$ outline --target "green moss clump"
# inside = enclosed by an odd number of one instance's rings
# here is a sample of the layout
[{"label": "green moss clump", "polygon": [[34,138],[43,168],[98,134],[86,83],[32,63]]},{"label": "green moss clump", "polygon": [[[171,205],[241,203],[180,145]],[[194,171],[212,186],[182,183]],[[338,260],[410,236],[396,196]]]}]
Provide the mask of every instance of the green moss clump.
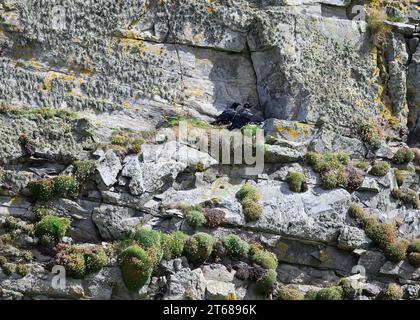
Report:
[{"label": "green moss clump", "polygon": [[366,142],[371,148],[376,150],[380,148],[382,144],[382,137],[381,132],[378,127],[376,123],[370,121],[361,125],[360,130],[361,137],[362,141]]},{"label": "green moss clump", "polygon": [[365,229],[366,233],[380,248],[385,249],[390,245],[396,242],[398,232],[397,231],[395,224],[386,222],[384,223],[375,223],[371,226]]},{"label": "green moss clump", "polygon": [[398,230],[395,224],[387,222],[383,223],[378,222],[377,219],[367,214],[361,206],[357,204],[352,204],[349,209],[349,216],[357,220],[364,229],[368,237],[374,241],[376,245],[383,249],[386,256],[389,260],[397,262],[402,260],[405,258],[408,247],[408,243],[405,241],[397,241]]},{"label": "green moss clump", "polygon": [[249,249],[249,244],[241,239],[238,235],[230,234],[223,238],[222,242],[226,249],[226,252],[229,256],[234,257],[239,257],[237,258],[245,257],[247,256]]},{"label": "green moss clump", "polygon": [[413,206],[413,208],[418,209],[420,208],[420,204],[419,195],[413,190],[409,188],[403,187],[399,189],[393,189],[391,192],[392,196],[397,199],[402,201],[404,204]]},{"label": "green moss clump", "polygon": [[254,221],[259,220],[261,216],[263,211],[261,206],[258,201],[261,199],[261,195],[257,188],[249,184],[244,184],[236,194],[237,199],[242,202],[243,211],[245,216],[248,221]]},{"label": "green moss clump", "polygon": [[30,182],[28,185],[29,194],[33,199],[43,201],[47,201],[51,200],[55,196],[73,196],[77,195],[78,191],[78,184],[74,177],[68,176],[58,176],[51,179],[48,178]]},{"label": "green moss clump", "polygon": [[81,161],[77,161],[74,163],[75,169],[74,176],[76,180],[79,184],[83,184],[89,181],[90,178],[93,172],[93,170],[95,166],[95,161],[91,160],[83,160]]},{"label": "green moss clump", "polygon": [[316,300],[317,296],[317,291],[313,289],[311,289],[307,291],[305,295],[305,300]]},{"label": "green moss clump", "polygon": [[261,278],[257,280],[256,285],[256,290],[261,294],[268,294],[274,287],[276,283],[277,279],[277,274],[275,270],[271,269],[269,269]]},{"label": "green moss clump", "polygon": [[259,249],[261,250],[254,250],[253,254],[251,256],[251,260],[257,264],[267,269],[277,269],[278,263],[278,262],[277,258],[275,254],[269,251]]},{"label": "green moss clump", "polygon": [[52,215],[48,215],[35,225],[35,236],[39,238],[46,237],[50,237],[54,242],[59,242],[65,234],[67,230],[70,225],[70,220],[67,218],[60,218]]},{"label": "green moss clump", "polygon": [[126,146],[130,143],[130,139],[128,135],[123,132],[117,132],[113,134],[111,138],[111,144],[121,146]]},{"label": "green moss clump", "polygon": [[4,105],[0,105],[0,114],[10,114],[26,116],[33,115],[37,115],[42,117],[47,120],[56,117],[60,118],[64,120],[74,120],[79,118],[79,115],[75,112],[65,109],[40,108],[27,108],[10,106]]},{"label": "green moss clump", "polygon": [[420,253],[415,252],[411,252],[408,256],[408,260],[411,265],[417,268],[420,267]]},{"label": "green moss clump", "polygon": [[344,296],[343,288],[340,286],[331,286],[333,287],[324,288],[318,291],[315,298],[317,300],[343,300],[343,294]]},{"label": "green moss clump", "polygon": [[17,219],[9,216],[9,217],[6,218],[4,225],[3,225],[7,232],[12,232],[21,228],[19,224]]},{"label": "green moss clump", "polygon": [[348,165],[349,161],[349,157],[347,153],[340,152],[338,153],[329,153],[321,154],[314,152],[308,152],[306,155],[306,159],[308,163],[316,172],[320,173],[324,171],[335,170],[341,169],[344,166]]},{"label": "green moss clump", "polygon": [[349,174],[351,173],[353,181],[351,181],[351,188],[354,189],[356,184],[360,184],[358,175],[356,176],[357,173],[353,167],[347,168],[350,160],[348,154],[343,152],[335,153],[329,153],[321,154],[313,152],[308,152],[306,155],[306,159],[308,163],[313,169],[316,172],[320,173],[323,189],[332,189],[338,187],[342,187],[347,188],[349,185]]},{"label": "green moss clump", "polygon": [[33,181],[29,182],[28,187],[30,197],[36,200],[44,201],[48,201],[52,198],[53,192],[53,181],[50,179],[40,179],[42,180]]},{"label": "green moss clump", "polygon": [[167,234],[161,233],[161,243],[163,254],[163,260],[169,260],[181,257],[183,252],[185,243],[188,237],[187,235],[180,231],[177,231],[171,234]]},{"label": "green moss clump", "polygon": [[305,181],[305,177],[303,173],[298,172],[294,171],[289,171],[287,176],[287,180],[289,187],[290,190],[294,192],[302,192],[303,190],[303,185]]},{"label": "green moss clump", "polygon": [[409,243],[404,240],[400,240],[402,241],[397,241],[387,246],[384,253],[388,260],[389,260],[396,263],[401,261],[405,259],[407,255],[407,251]]},{"label": "green moss clump", "polygon": [[78,191],[78,184],[75,178],[71,176],[58,176],[53,178],[53,194],[56,196],[73,196],[77,195]]},{"label": "green moss clump", "polygon": [[187,222],[190,227],[194,228],[198,228],[202,226],[205,221],[205,217],[202,211],[201,210],[191,209],[186,211],[185,216]]},{"label": "green moss clump", "polygon": [[143,227],[139,227],[136,231],[134,238],[142,247],[146,248],[150,248],[160,243],[160,233],[152,229]]},{"label": "green moss clump", "polygon": [[214,240],[212,236],[206,233],[197,233],[191,237],[185,242],[184,249],[184,253],[187,258],[190,262],[205,262],[211,255],[214,243]]},{"label": "green moss clump", "polygon": [[0,267],[1,267],[8,262],[7,258],[4,256],[0,256]]},{"label": "green moss clump", "polygon": [[276,298],[278,299],[276,300],[304,300],[304,295],[297,289],[292,287],[288,287],[281,285],[283,286],[279,286],[279,287]]},{"label": "green moss clump", "polygon": [[385,161],[380,161],[375,163],[369,173],[372,175],[376,176],[381,177],[385,176],[389,171],[390,169],[390,165]]},{"label": "green moss clump", "polygon": [[66,257],[65,258],[65,267],[67,272],[73,277],[77,279],[82,279],[85,277],[86,273],[86,265],[83,253],[77,250],[74,251],[69,253],[68,253]]},{"label": "green moss clump", "polygon": [[2,270],[4,274],[8,277],[9,277],[15,272],[16,266],[14,263],[6,263],[2,265]]},{"label": "green moss clump", "polygon": [[128,290],[133,291],[137,291],[140,289],[148,282],[153,270],[153,261],[149,255],[144,249],[137,245],[126,248],[119,256],[119,261],[121,269],[123,280]]},{"label": "green moss clump", "polygon": [[415,155],[413,151],[411,149],[407,148],[400,148],[394,155],[392,161],[396,164],[407,164],[414,160]]},{"label": "green moss clump", "polygon": [[338,170],[333,170],[323,171],[321,174],[322,187],[327,190],[330,190],[335,188],[340,187],[346,188],[348,185],[348,178],[346,174],[346,172],[343,168]]},{"label": "green moss clump", "polygon": [[182,115],[178,115],[180,116],[175,116],[168,119],[167,118],[166,127],[174,127],[179,126],[181,122],[183,122],[187,123],[187,125],[198,128],[211,128],[211,125],[206,122],[202,120],[196,119],[186,116]]},{"label": "green moss clump", "polygon": [[391,283],[381,292],[381,296],[383,300],[401,300],[403,296],[403,290],[398,284],[392,283]]},{"label": "green moss clump", "polygon": [[354,203],[352,203],[348,211],[350,217],[359,221],[363,221],[367,214],[363,208],[363,207],[358,204]]},{"label": "green moss clump", "polygon": [[85,251],[84,254],[84,258],[86,267],[86,271],[87,273],[94,272],[98,272],[105,266],[109,263],[109,260],[107,255],[104,249],[99,247],[93,249]]},{"label": "green moss clump", "polygon": [[45,217],[49,215],[53,215],[54,211],[50,209],[45,207],[40,207],[35,210],[35,220],[38,221],[42,220]]},{"label": "green moss clump", "polygon": [[237,200],[238,198],[241,202],[242,201],[247,198],[247,199],[251,199],[255,201],[259,201],[261,196],[257,188],[249,184],[244,184],[236,194]]},{"label": "green moss clump", "polygon": [[16,268],[15,270],[17,274],[23,277],[24,277],[28,274],[29,270],[27,266],[23,264],[18,264],[17,266],[16,264]]},{"label": "green moss clump", "polygon": [[256,221],[260,219],[262,215],[263,211],[263,210],[260,204],[254,200],[250,198],[246,198],[242,201],[243,211],[247,221]]},{"label": "green moss clump", "polygon": [[404,170],[395,169],[394,173],[398,186],[401,187],[403,185],[406,178],[409,173],[408,171]]},{"label": "green moss clump", "polygon": [[353,164],[354,167],[361,170],[365,172],[368,171],[369,167],[369,162],[360,160],[359,161],[355,161]]},{"label": "green moss clump", "polygon": [[5,178],[5,173],[3,169],[1,167],[0,169],[0,186],[3,182],[4,184]]},{"label": "green moss clump", "polygon": [[417,240],[413,240],[409,245],[407,251],[411,253],[412,252],[420,253],[420,239],[415,239]]}]

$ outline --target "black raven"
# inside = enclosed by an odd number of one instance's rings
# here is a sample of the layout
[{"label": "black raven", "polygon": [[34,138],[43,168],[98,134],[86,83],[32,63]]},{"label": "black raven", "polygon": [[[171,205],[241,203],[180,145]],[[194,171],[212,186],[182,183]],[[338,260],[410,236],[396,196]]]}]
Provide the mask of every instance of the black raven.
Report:
[{"label": "black raven", "polygon": [[230,107],[222,112],[216,119],[212,124],[215,125],[223,125],[230,124],[233,120],[237,114],[236,110],[240,104],[238,103],[233,103]]},{"label": "black raven", "polygon": [[251,123],[254,116],[253,114],[246,109],[244,111],[240,113],[235,116],[230,127],[229,126],[229,130],[238,129],[239,129],[246,125],[247,124]]}]

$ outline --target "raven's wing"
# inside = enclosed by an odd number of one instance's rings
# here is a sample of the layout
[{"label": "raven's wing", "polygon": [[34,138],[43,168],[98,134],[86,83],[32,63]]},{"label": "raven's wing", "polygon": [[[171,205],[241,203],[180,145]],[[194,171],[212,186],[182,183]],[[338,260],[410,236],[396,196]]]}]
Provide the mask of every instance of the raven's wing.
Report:
[{"label": "raven's wing", "polygon": [[233,121],[232,126],[231,125],[230,129],[239,129],[250,122],[253,116],[253,114],[247,111],[244,111],[236,116]]},{"label": "raven's wing", "polygon": [[219,123],[224,123],[231,122],[234,118],[236,114],[235,110],[229,109],[224,111],[218,116],[217,115],[216,122]]}]

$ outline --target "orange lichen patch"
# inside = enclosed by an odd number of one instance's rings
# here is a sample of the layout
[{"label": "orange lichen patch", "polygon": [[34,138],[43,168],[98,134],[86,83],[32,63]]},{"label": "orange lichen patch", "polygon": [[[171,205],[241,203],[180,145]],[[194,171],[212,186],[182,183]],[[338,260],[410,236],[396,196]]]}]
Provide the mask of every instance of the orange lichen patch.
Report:
[{"label": "orange lichen patch", "polygon": [[118,43],[122,46],[122,50],[127,53],[134,54],[141,54],[150,53],[156,55],[161,55],[162,53],[162,45],[156,44],[147,44],[143,41],[135,38],[135,34],[133,33],[128,35],[130,36],[128,37],[118,38]]},{"label": "orange lichen patch", "polygon": [[203,97],[204,95],[204,91],[200,88],[190,88],[186,90],[186,94],[187,96],[198,97]]},{"label": "orange lichen patch", "polygon": [[196,64],[201,65],[210,65],[213,63],[210,60],[206,59],[197,59],[195,60]]},{"label": "orange lichen patch", "polygon": [[125,109],[129,109],[130,108],[130,104],[129,101],[124,101],[122,104],[123,108]]},{"label": "orange lichen patch", "polygon": [[319,259],[321,262],[325,262],[331,259],[329,257],[327,254],[324,250],[320,250],[319,253]]},{"label": "orange lichen patch", "polygon": [[215,12],[215,9],[209,6],[208,5],[206,9],[209,14],[211,14]]},{"label": "orange lichen patch", "polygon": [[135,39],[125,38],[119,38],[119,42],[122,47],[123,51],[129,53],[141,53],[141,49],[145,46],[144,45],[143,41]]},{"label": "orange lichen patch", "polygon": [[35,59],[31,59],[30,62],[31,66],[35,69],[40,69],[40,65],[39,61],[38,61]]},{"label": "orange lichen patch", "polygon": [[199,42],[204,40],[205,38],[203,34],[198,34],[193,37],[193,41]]},{"label": "orange lichen patch", "polygon": [[279,254],[281,257],[285,257],[288,251],[289,246],[286,243],[280,242],[278,246],[279,246]]},{"label": "orange lichen patch", "polygon": [[395,60],[401,62],[402,62],[402,59],[403,57],[401,53],[399,53],[395,56]]},{"label": "orange lichen patch", "polygon": [[68,82],[72,82],[76,80],[76,78],[72,75],[62,74],[54,72],[53,72],[46,75],[43,80],[43,83],[40,84],[39,89],[39,90],[46,91],[48,92],[52,90],[52,80],[57,79],[61,79]]},{"label": "orange lichen patch", "polygon": [[297,123],[295,128],[276,126],[276,128],[277,132],[281,135],[286,135],[292,139],[293,140],[297,140],[301,135],[305,135],[306,136],[310,134],[310,130],[308,125]]},{"label": "orange lichen patch", "polygon": [[362,101],[359,99],[357,99],[355,103],[355,107],[357,108],[361,108],[363,105],[363,101]]},{"label": "orange lichen patch", "polygon": [[400,124],[400,120],[396,117],[393,114],[389,106],[384,106],[384,107],[380,113],[380,117],[386,121],[393,127],[398,127]]},{"label": "orange lichen patch", "polygon": [[17,196],[13,196],[15,197],[12,197],[10,202],[12,205],[16,205],[19,201],[19,197]]},{"label": "orange lichen patch", "polygon": [[158,45],[149,45],[145,46],[140,49],[140,53],[144,54],[145,53],[151,53],[157,55],[161,55],[162,51],[162,46]]},{"label": "orange lichen patch", "polygon": [[74,63],[72,63],[69,69],[71,74],[85,75],[90,77],[93,76],[94,72],[94,71],[93,67],[89,66],[79,66]]}]

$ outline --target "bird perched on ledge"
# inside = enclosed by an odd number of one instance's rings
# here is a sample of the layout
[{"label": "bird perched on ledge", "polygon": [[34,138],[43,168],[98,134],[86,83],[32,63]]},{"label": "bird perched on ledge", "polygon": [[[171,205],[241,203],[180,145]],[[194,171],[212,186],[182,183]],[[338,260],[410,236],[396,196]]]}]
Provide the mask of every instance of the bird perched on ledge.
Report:
[{"label": "bird perched on ledge", "polygon": [[220,114],[212,124],[215,125],[229,125],[228,129],[230,130],[237,129],[241,128],[247,124],[252,123],[254,118],[254,114],[250,112],[252,107],[249,103],[245,103],[243,106],[238,103],[233,103],[229,108],[225,110]]},{"label": "bird perched on ledge", "polygon": [[212,124],[213,125],[226,125],[231,124],[235,117],[237,113],[237,111],[236,109],[241,105],[238,103],[233,103],[230,107],[222,112],[216,119]]}]

